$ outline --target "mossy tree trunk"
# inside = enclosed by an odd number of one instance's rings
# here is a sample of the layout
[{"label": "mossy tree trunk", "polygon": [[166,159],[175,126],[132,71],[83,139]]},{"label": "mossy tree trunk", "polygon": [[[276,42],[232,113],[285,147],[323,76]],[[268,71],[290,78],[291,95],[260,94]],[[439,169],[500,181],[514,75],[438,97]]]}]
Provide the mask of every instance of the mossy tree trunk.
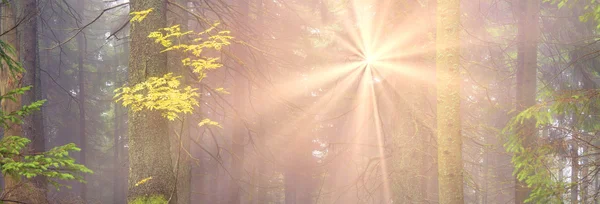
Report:
[{"label": "mossy tree trunk", "polygon": [[460,106],[460,40],[459,36],[460,26],[460,0],[438,0],[437,17],[437,34],[436,38],[437,54],[436,68],[437,86],[437,130],[438,158],[439,204],[459,204],[464,203],[463,188],[463,172],[462,149]]},{"label": "mossy tree trunk", "polygon": [[[147,110],[135,112],[129,111],[129,156],[130,166],[128,192],[128,203],[144,202],[150,199],[161,199],[170,200],[170,203],[176,203],[175,178],[173,173],[168,130],[168,120],[162,117],[160,112]],[[129,71],[129,84],[133,85],[144,81],[150,77],[158,77],[167,73],[167,57],[165,53],[159,53],[163,48],[151,39],[147,37],[150,32],[166,27],[166,0],[130,0],[131,11],[141,11],[153,9],[143,22],[132,25],[130,35],[131,39],[130,46]]]},{"label": "mossy tree trunk", "polygon": [[[517,23],[518,28],[517,41],[517,51],[516,96],[516,108],[517,112],[522,111],[534,105],[535,105],[536,89],[537,55],[537,41],[539,34],[539,23],[540,1],[532,0],[515,0]],[[517,129],[517,133],[523,140],[523,145],[526,151],[531,148],[532,141],[536,133],[534,120],[525,121],[525,123]],[[522,182],[515,178],[515,203],[519,204],[524,202],[529,196],[531,190]]]}]

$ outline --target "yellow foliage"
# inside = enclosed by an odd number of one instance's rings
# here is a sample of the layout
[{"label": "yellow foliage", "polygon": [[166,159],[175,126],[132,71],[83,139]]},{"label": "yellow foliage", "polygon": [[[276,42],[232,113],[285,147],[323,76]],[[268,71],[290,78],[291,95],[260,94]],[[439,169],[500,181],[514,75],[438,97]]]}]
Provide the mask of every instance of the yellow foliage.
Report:
[{"label": "yellow foliage", "polygon": [[201,80],[200,81],[206,77],[206,71],[217,69],[224,66],[220,63],[216,61],[220,59],[218,58],[210,58],[202,59],[204,58],[195,59],[187,58],[182,60],[183,65],[192,67],[194,73],[198,74],[198,80]]},{"label": "yellow foliage", "polygon": [[148,15],[149,13],[153,11],[153,8],[149,8],[151,9],[141,11],[131,12],[130,13],[131,16],[133,16],[130,20],[131,23],[140,22],[144,20]]},{"label": "yellow foliage", "polygon": [[148,177],[148,178],[143,179],[136,183],[135,186],[138,186],[147,182],[152,179],[152,177]]},{"label": "yellow foliage", "polygon": [[[214,29],[220,24],[216,22],[213,26],[199,33],[193,33],[192,31],[182,32],[179,24],[168,28],[164,28],[154,32],[150,33],[148,37],[154,39],[156,43],[159,43],[166,48],[162,52],[179,50],[185,53],[190,53],[195,57],[191,58],[186,58],[182,60],[183,65],[191,67],[194,73],[198,74],[198,79],[201,80],[206,77],[206,71],[213,70],[224,66],[218,62],[219,58],[207,57],[201,57],[203,50],[208,49],[221,50],[223,46],[230,45],[233,38],[228,31],[220,31],[216,33],[213,33]],[[187,35],[196,37],[191,41],[197,44],[180,44],[180,38]],[[202,38],[203,35],[209,35],[207,39]]]},{"label": "yellow foliage", "polygon": [[218,122],[210,120],[211,119],[206,118],[202,120],[198,125],[201,127],[206,125],[210,126],[214,126],[217,127],[222,128],[222,127]]},{"label": "yellow foliage", "polygon": [[213,89],[217,92],[223,94],[229,94],[231,93],[226,90],[224,90],[226,89],[221,87],[219,88]]},{"label": "yellow foliage", "polygon": [[[146,81],[130,86],[126,86],[116,89],[114,98],[116,102],[120,102],[124,107],[130,107],[130,111],[153,110],[162,111],[162,115],[170,120],[174,120],[178,118],[180,114],[192,113],[194,106],[200,106],[195,97],[199,97],[197,90],[188,86],[182,89],[178,86],[182,85],[179,80],[180,76],[174,76],[170,73],[160,77],[150,77]],[[220,50],[224,46],[230,45],[233,38],[228,31],[213,32],[220,23],[216,23],[204,31],[197,33],[190,31],[182,32],[180,25],[176,25],[158,30],[151,33],[147,36],[166,48],[160,52],[175,51],[179,51],[185,53],[191,53],[194,57],[189,57],[182,60],[182,64],[187,67],[191,67],[193,72],[198,74],[198,80],[205,78],[207,71],[217,69],[224,66],[218,62],[219,58],[201,56],[203,49],[209,49]],[[132,17],[131,22],[142,22],[153,9],[149,9],[144,11],[131,12]],[[191,42],[193,44],[182,44],[180,38],[184,36],[195,36]],[[206,119],[199,124],[204,125],[220,126],[219,123]],[[224,94],[229,94],[222,88],[215,91]],[[209,37],[206,40],[201,37],[205,35]]]},{"label": "yellow foliage", "polygon": [[192,88],[188,86],[182,89],[179,88],[181,76],[174,77],[171,72],[161,77],[151,77],[145,81],[137,84],[131,87],[125,86],[115,90],[116,95],[114,97],[117,102],[121,102],[123,106],[128,107],[133,111],[140,111],[144,109],[161,111],[163,116],[172,121],[179,117],[178,114],[191,114],[194,106],[198,106],[199,104],[195,97],[198,97],[197,89]]},{"label": "yellow foliage", "polygon": [[[172,40],[169,38],[179,38],[186,35],[187,35],[193,32],[192,31],[182,32],[184,33],[181,32],[180,25],[174,25],[174,26],[166,28],[159,29],[159,31],[151,32],[148,37],[151,38],[155,39],[155,42],[160,44],[168,48],[172,46],[173,44]],[[163,52],[170,50],[171,49],[167,49],[162,51]]]}]

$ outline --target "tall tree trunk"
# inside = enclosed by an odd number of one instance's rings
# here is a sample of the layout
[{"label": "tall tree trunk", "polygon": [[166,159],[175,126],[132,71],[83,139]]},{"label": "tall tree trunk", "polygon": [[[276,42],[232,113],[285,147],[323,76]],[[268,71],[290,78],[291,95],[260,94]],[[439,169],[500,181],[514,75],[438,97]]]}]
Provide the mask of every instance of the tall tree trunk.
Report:
[{"label": "tall tree trunk", "polygon": [[[79,147],[81,148],[80,155],[80,163],[83,165],[87,165],[86,158],[87,147],[86,124],[86,107],[85,76],[84,59],[87,53],[87,43],[85,37],[85,31],[83,31],[76,36],[76,42],[78,47],[77,52],[78,50],[78,85],[79,91],[77,95],[78,102],[79,116],[79,134],[78,134],[80,142]],[[77,4],[78,11],[81,16],[79,20],[78,26],[82,26],[83,22],[85,10],[85,1],[78,1]],[[81,187],[80,197],[84,202],[87,201],[87,184],[83,183]],[[87,175],[84,175],[84,180],[86,179]]]},{"label": "tall tree trunk", "polygon": [[[42,99],[41,92],[42,90],[40,76],[40,69],[38,43],[38,22],[38,16],[39,14],[37,0],[24,0],[19,2],[19,7],[25,19],[25,23],[19,27],[20,50],[22,50],[20,57],[24,68],[26,71],[22,80],[23,86],[33,86],[32,90],[24,94],[21,101],[22,105],[28,105],[34,102]],[[31,148],[33,152],[43,152],[45,149],[45,138],[44,136],[42,111],[37,111],[32,114],[25,117],[22,129],[23,136],[32,140]],[[36,177],[34,180],[35,185],[42,190],[46,189],[47,183],[43,177]]]},{"label": "tall tree trunk", "polygon": [[[247,55],[245,46],[239,44],[234,46],[234,53],[238,59],[240,59],[244,62],[237,66],[238,70],[234,77],[235,84],[234,87],[234,99],[233,106],[237,109],[233,123],[232,140],[232,164],[231,168],[233,179],[232,183],[230,185],[230,204],[239,204],[241,201],[241,181],[243,176],[244,168],[245,149],[244,146],[246,137],[248,137],[243,120],[246,116],[246,106],[248,98],[248,91],[249,83],[245,76],[249,72],[246,72]],[[247,25],[247,20],[249,12],[249,2],[246,0],[238,0],[237,2],[241,10],[236,25],[238,34],[244,32],[243,27]],[[238,37],[238,38],[245,41],[243,35]]]},{"label": "tall tree trunk", "polygon": [[[517,47],[518,51],[517,60],[517,70],[516,79],[517,83],[516,92],[516,110],[519,112],[535,105],[536,89],[537,55],[537,41],[539,34],[539,24],[538,20],[540,9],[540,1],[530,0],[525,1],[521,0],[514,0],[516,7],[518,22]],[[535,137],[535,121],[529,120],[524,123],[518,130],[517,134],[523,139],[523,144],[526,150],[531,148],[532,141]],[[515,178],[515,203],[523,203],[529,196],[531,190],[522,182]]]},{"label": "tall tree trunk", "polygon": [[[256,140],[259,147],[254,150],[259,152],[257,152],[257,177],[258,175],[257,182],[256,197],[254,203],[258,204],[263,203],[267,203],[268,184],[268,180],[267,173],[269,164],[266,159],[266,141],[267,137],[266,132],[267,124],[269,121],[266,114],[265,115],[263,111],[259,116],[259,123],[258,128],[259,128]],[[263,30],[264,28],[265,19],[263,13],[266,12],[266,7],[264,4],[264,0],[257,0],[255,7],[257,8],[256,13],[257,17],[257,21],[256,30]],[[259,99],[263,106],[264,111],[269,105],[266,90],[262,89],[259,93],[260,94]],[[257,68],[261,68],[266,67],[265,60],[261,54],[255,62]],[[258,42],[263,43],[262,35],[258,35]],[[262,70],[268,72],[265,68]]]},{"label": "tall tree trunk", "polygon": [[119,115],[121,114],[119,110],[119,105],[115,103],[114,106],[114,131],[113,146],[114,150],[113,161],[113,174],[114,172],[113,179],[113,203],[117,204],[121,203],[120,196],[119,188],[120,178],[120,161],[119,157],[120,153],[120,130],[119,132],[120,124]]},{"label": "tall tree trunk", "polygon": [[[5,199],[28,203],[48,203],[45,196],[45,191],[38,189],[29,179],[21,178],[17,178],[7,175],[3,175],[5,180],[2,197]],[[2,5],[0,12],[2,16],[0,23],[0,31],[5,32],[14,29],[13,30],[0,37],[1,40],[16,48],[16,54],[9,56],[18,61],[20,47],[17,30],[13,28],[16,24],[16,3],[22,3],[15,1],[8,1],[8,3]],[[6,64],[2,64],[2,69],[0,69],[0,94],[6,94],[7,92],[20,87],[25,73],[18,73],[14,76],[10,73]],[[6,100],[2,100],[0,103],[3,112],[8,113],[20,110],[22,98],[20,95],[15,97],[16,101]],[[22,126],[18,124],[9,122],[9,127],[4,130],[4,136],[21,136],[22,130]]]},{"label": "tall tree trunk", "polygon": [[[170,203],[176,203],[175,178],[172,169],[172,165],[168,127],[168,121],[157,111],[145,110],[136,112],[129,111],[129,158],[130,164],[128,192],[128,202],[139,201],[143,202],[149,199],[163,199],[170,200]],[[141,23],[136,23],[131,26],[130,54],[135,57],[129,57],[129,84],[133,85],[144,81],[149,77],[159,77],[167,73],[167,55],[159,52],[164,48],[146,36],[150,33],[166,26],[166,0],[130,0],[131,11],[141,11],[153,9]]]},{"label": "tall tree trunk", "polygon": [[[118,103],[114,103],[114,113],[113,124],[114,122],[113,143],[114,152],[113,159],[113,190],[113,203],[115,204],[124,203],[125,200],[123,200],[121,194],[122,194],[120,186],[122,180],[121,175],[120,152],[122,145],[120,142],[121,130],[120,132],[121,117],[122,113],[120,112],[120,108]],[[119,73],[120,59],[119,61],[118,50],[116,46],[114,46],[115,60],[114,74],[113,78],[115,87],[119,87],[122,85],[119,83],[121,80]]]},{"label": "tall tree trunk", "polygon": [[439,204],[455,204],[464,203],[463,188],[463,173],[462,148],[460,106],[460,47],[459,30],[460,32],[460,0],[438,0],[437,17],[437,68],[436,72],[437,78],[437,128],[439,187]]}]

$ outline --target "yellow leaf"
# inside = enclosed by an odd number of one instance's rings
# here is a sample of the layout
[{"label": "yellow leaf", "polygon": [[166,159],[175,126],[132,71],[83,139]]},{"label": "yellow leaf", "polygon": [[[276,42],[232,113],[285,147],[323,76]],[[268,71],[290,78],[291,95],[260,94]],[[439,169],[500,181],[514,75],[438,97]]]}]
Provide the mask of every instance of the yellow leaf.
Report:
[{"label": "yellow leaf", "polygon": [[147,182],[152,179],[152,177],[148,177],[148,178],[143,179],[136,183],[135,186],[138,186]]}]

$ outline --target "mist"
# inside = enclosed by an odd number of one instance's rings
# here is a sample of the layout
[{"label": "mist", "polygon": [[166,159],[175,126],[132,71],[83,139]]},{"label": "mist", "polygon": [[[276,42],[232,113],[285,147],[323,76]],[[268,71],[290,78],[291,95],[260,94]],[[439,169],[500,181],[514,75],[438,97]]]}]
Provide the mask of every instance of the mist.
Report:
[{"label": "mist", "polygon": [[0,203],[115,203],[299,204],[402,203],[597,203],[600,190],[599,164],[600,132],[600,64],[599,55],[600,3],[595,1],[541,0],[480,1],[452,0],[7,0],[0,2],[0,167],[2,171]]}]

